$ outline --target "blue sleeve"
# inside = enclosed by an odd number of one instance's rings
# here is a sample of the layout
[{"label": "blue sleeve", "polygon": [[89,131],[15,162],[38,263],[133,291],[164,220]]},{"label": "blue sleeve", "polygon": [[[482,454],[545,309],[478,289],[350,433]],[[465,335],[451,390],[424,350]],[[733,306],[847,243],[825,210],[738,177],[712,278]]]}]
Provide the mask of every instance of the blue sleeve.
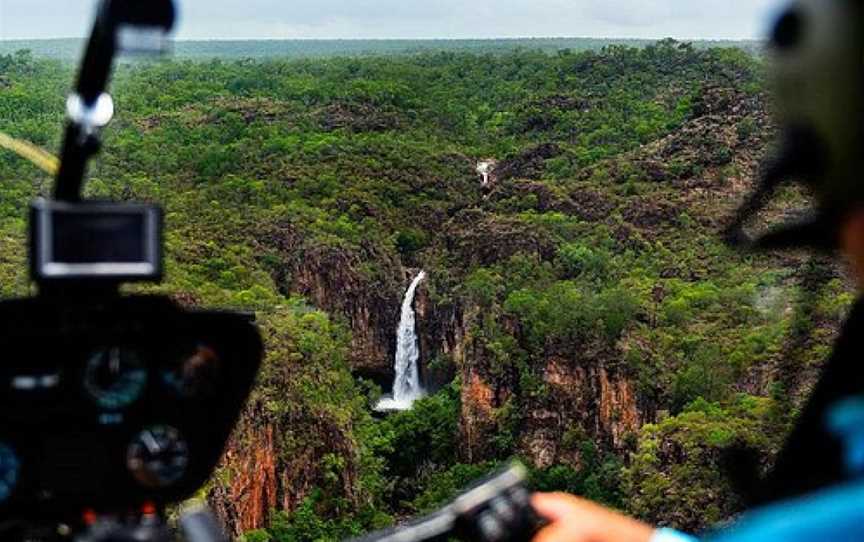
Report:
[{"label": "blue sleeve", "polygon": [[864,541],[864,482],[853,485],[843,486],[773,506],[744,515],[741,520],[711,539],[711,542],[857,542]]},{"label": "blue sleeve", "polygon": [[655,531],[650,541],[651,542],[699,542],[694,538],[677,531],[670,529],[663,528]]}]

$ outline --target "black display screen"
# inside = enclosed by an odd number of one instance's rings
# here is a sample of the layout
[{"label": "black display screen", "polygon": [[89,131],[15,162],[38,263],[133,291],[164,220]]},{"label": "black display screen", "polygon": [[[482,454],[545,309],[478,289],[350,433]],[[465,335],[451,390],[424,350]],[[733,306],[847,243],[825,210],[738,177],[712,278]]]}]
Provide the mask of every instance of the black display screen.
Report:
[{"label": "black display screen", "polygon": [[51,262],[68,264],[125,263],[148,262],[147,243],[147,216],[142,213],[81,213],[60,211],[52,213]]}]

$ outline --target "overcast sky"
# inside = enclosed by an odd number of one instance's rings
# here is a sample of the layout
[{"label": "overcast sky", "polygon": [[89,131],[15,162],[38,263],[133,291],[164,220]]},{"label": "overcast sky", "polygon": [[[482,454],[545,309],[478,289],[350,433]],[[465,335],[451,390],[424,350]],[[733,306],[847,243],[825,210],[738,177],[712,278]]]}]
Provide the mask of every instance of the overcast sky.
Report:
[{"label": "overcast sky", "polygon": [[[190,39],[223,38],[475,38],[546,36],[659,38],[761,38],[782,0],[179,0],[181,15],[178,37]],[[69,37],[82,36],[87,32],[95,0],[0,0],[0,39]]]}]

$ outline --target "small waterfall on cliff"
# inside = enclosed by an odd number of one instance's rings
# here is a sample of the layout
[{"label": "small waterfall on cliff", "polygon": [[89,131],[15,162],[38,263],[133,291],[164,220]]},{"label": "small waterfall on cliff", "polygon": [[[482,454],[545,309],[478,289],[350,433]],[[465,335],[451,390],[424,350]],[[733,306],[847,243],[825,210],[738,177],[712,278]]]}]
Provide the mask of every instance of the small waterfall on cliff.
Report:
[{"label": "small waterfall on cliff", "polygon": [[382,398],[374,409],[381,411],[410,409],[414,401],[422,397],[424,393],[420,385],[418,364],[419,356],[419,348],[415,324],[415,312],[413,306],[414,297],[417,287],[427,276],[422,270],[415,278],[406,292],[401,309],[401,316],[397,332],[397,347],[394,366],[395,374],[392,396]]},{"label": "small waterfall on cliff", "polygon": [[481,178],[481,186],[485,188],[491,184],[492,179],[491,179],[493,171],[498,162],[493,159],[479,161],[476,167],[476,171]]}]

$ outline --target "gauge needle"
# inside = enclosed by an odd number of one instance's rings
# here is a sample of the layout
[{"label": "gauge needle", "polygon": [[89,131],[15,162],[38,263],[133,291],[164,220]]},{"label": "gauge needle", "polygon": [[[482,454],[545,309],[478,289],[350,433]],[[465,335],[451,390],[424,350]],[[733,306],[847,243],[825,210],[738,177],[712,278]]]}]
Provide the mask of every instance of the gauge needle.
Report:
[{"label": "gauge needle", "polygon": [[109,364],[110,370],[113,374],[118,374],[120,371],[120,364],[121,362],[120,357],[120,353],[118,348],[112,348],[110,352],[110,360]]},{"label": "gauge needle", "polygon": [[154,455],[158,454],[161,450],[161,447],[158,442],[150,431],[145,431],[142,435],[142,439],[149,452]]}]

